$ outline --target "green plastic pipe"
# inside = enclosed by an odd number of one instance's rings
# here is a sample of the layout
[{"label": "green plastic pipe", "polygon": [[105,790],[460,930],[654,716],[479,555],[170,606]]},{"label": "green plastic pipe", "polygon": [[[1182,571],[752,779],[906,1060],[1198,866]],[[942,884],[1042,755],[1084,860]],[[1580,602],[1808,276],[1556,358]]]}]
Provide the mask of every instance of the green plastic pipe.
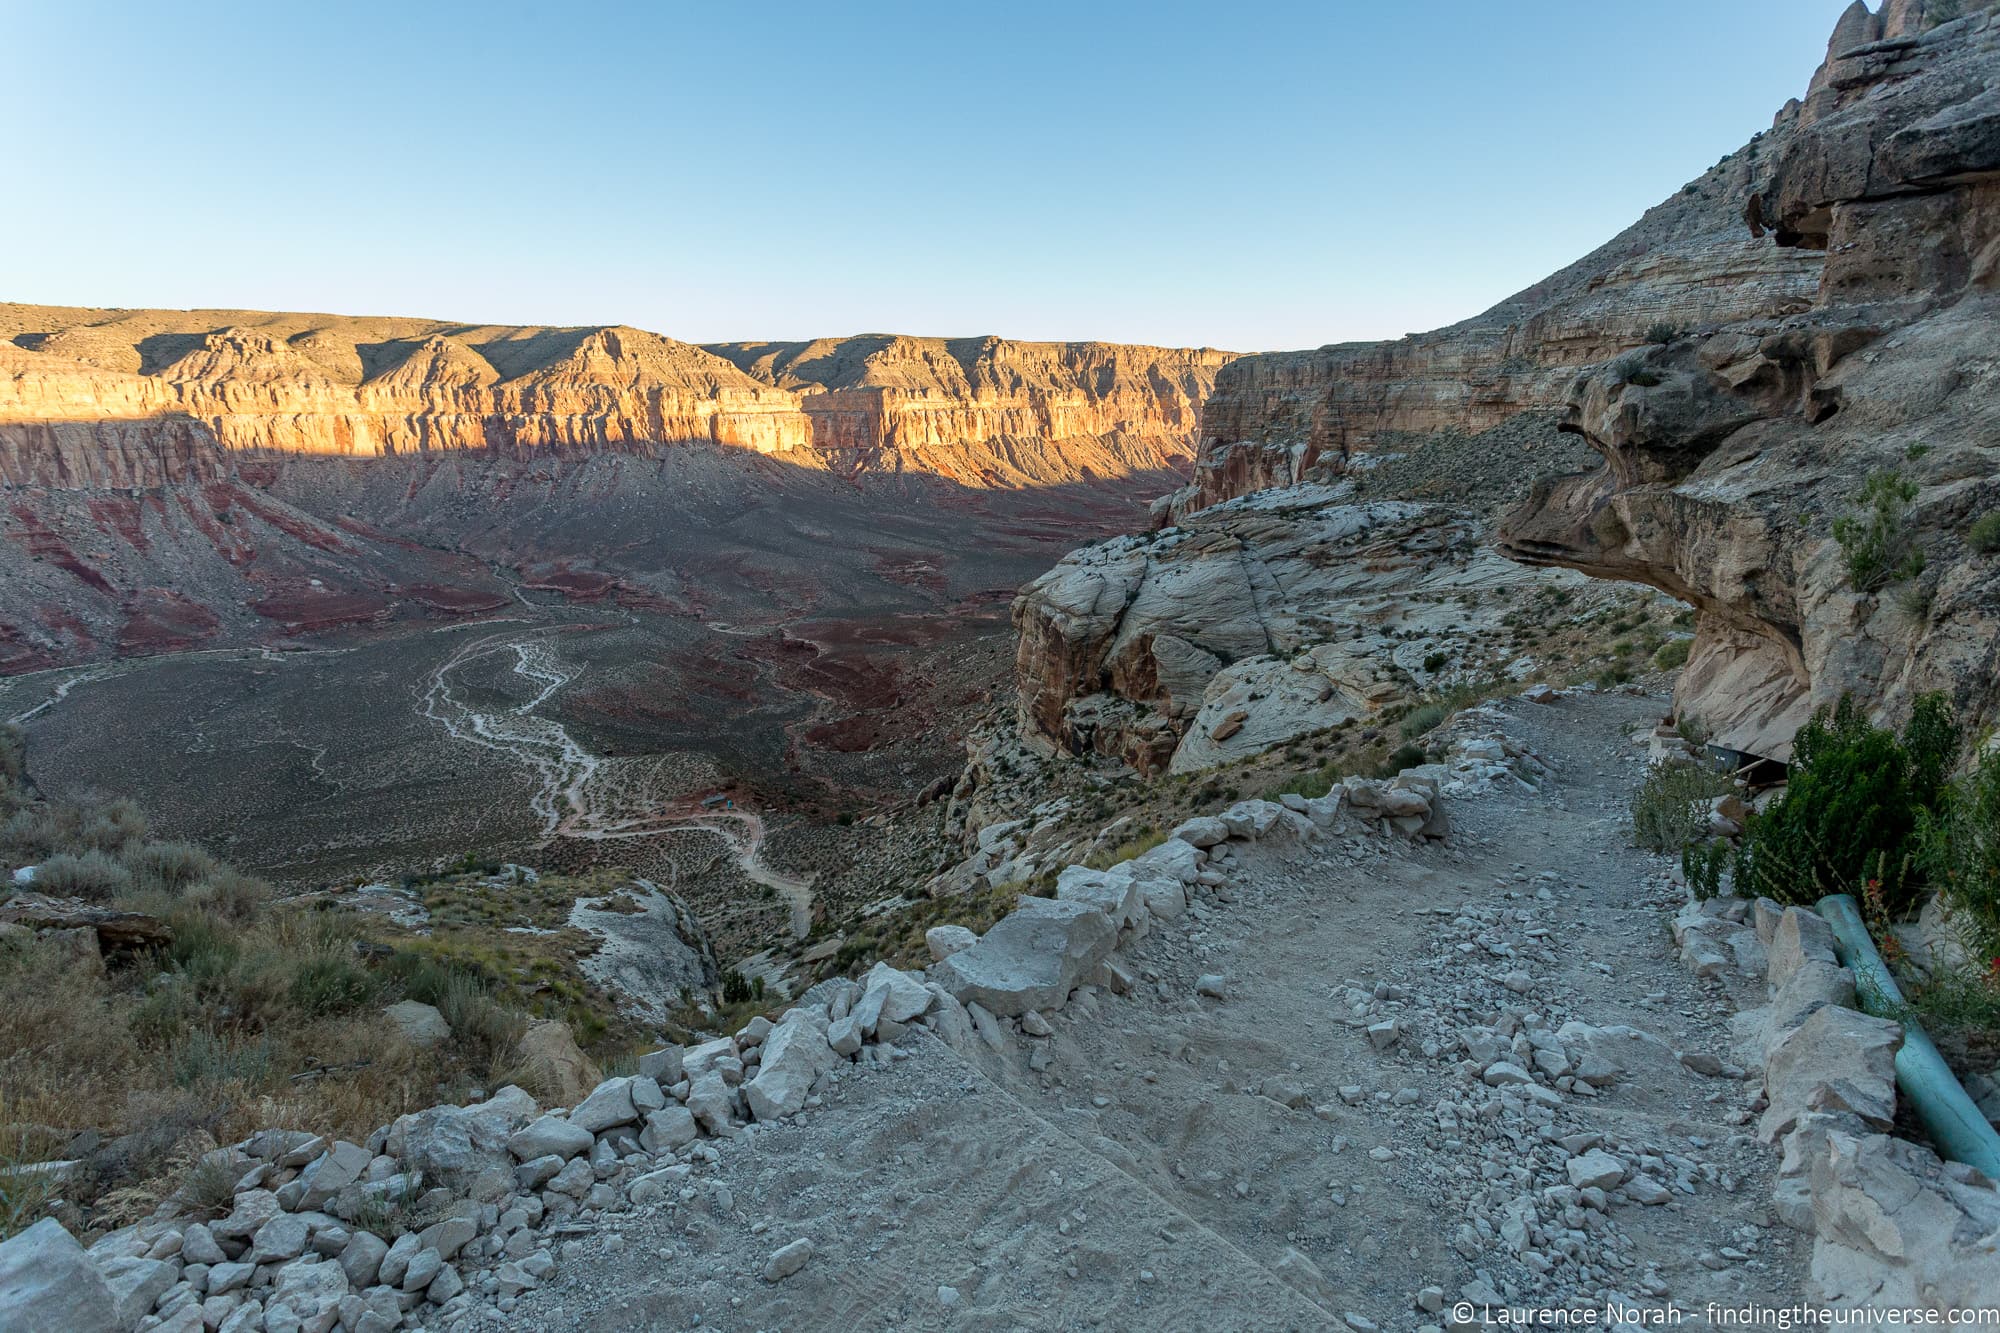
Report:
[{"label": "green plastic pipe", "polygon": [[1905,998],[1879,955],[1852,895],[1836,894],[1820,899],[1817,909],[1831,927],[1839,946],[1840,960],[1854,971],[1863,1006],[1876,1015],[1894,1017],[1904,1025],[1904,1039],[1894,1061],[1897,1084],[1937,1147],[1945,1156],[1977,1168],[1989,1177],[2000,1181],[2000,1136],[1970,1099],[1920,1025],[1905,1017]]}]

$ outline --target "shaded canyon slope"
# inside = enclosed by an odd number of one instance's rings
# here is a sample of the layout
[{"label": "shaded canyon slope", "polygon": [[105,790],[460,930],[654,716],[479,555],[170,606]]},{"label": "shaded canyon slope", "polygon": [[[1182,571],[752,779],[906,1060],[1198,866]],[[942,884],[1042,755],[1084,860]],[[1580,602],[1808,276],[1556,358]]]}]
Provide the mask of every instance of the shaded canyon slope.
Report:
[{"label": "shaded canyon slope", "polygon": [[[1579,433],[1605,460],[1597,471],[1544,481],[1500,530],[1500,549],[1516,559],[1653,584],[1699,608],[1699,634],[1676,700],[1726,747],[1782,759],[1809,710],[1850,690],[1895,721],[1921,691],[1947,690],[1968,728],[1984,732],[2000,719],[1997,556],[1971,539],[1971,524],[2000,506],[2000,16],[1991,9],[1931,26],[1918,3],[1847,11],[1780,151],[1766,156],[1744,195],[1748,220],[1770,253],[1825,255],[1825,268],[1810,310],[1747,318],[1613,358],[1579,379],[1569,394],[1564,429]],[[1909,500],[1890,499],[1872,552],[1863,486],[1875,484]],[[1861,521],[1845,543],[1834,532],[1842,516]]]}]

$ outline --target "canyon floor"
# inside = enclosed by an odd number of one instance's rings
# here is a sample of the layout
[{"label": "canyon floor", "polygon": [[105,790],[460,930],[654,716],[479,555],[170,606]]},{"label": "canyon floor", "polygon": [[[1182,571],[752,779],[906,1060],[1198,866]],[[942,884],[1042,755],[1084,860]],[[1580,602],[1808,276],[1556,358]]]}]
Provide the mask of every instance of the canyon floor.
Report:
[{"label": "canyon floor", "polygon": [[[1416,847],[1372,837],[1247,846],[1226,863],[1217,902],[1156,930],[1129,951],[1141,981],[1129,996],[1079,995],[1040,1040],[1012,1035],[971,1061],[919,1031],[907,1060],[841,1071],[819,1110],[725,1143],[667,1202],[582,1230],[564,1245],[558,1278],[505,1315],[509,1327],[541,1329],[1326,1328],[1353,1314],[1387,1329],[1441,1323],[1466,1295],[1533,1307],[1614,1297],[1656,1311],[1669,1301],[1699,1325],[1706,1304],[1792,1303],[1804,1280],[1805,1245],[1770,1218],[1772,1156],[1742,1127],[1760,1083],[1698,1074],[1678,1063],[1538,1114],[1466,1075],[1454,1034],[1501,1011],[1640,1028],[1679,1052],[1730,1058],[1725,1022],[1736,1006],[1721,982],[1699,982],[1675,960],[1666,919],[1684,898],[1659,860],[1628,848],[1626,801],[1644,766],[1627,733],[1665,711],[1662,697],[1582,691],[1545,706],[1516,700],[1496,706],[1506,735],[1529,744],[1553,773],[1541,786],[1452,801],[1449,843]],[[1607,1213],[1570,1214],[1578,1229],[1509,1226],[1508,1202],[1563,1185],[1563,1160],[1595,1142],[1667,1179],[1654,1207],[1616,1201]],[[779,1283],[762,1277],[772,1252],[805,1238],[813,1257]],[[1402,1040],[1378,1052],[1363,1027],[1388,1013],[1402,1023]],[[1426,1287],[1441,1288],[1444,1316],[1414,1304]],[[1198,980],[1219,975],[1221,998],[1199,993]]]}]

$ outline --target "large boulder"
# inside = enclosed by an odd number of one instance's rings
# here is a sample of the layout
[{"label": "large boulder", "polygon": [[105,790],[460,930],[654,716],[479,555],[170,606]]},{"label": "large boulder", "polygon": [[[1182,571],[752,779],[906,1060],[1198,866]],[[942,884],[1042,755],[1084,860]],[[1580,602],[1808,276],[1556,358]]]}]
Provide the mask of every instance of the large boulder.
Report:
[{"label": "large boulder", "polygon": [[1822,1112],[1850,1112],[1873,1129],[1886,1130],[1893,1125],[1895,1109],[1895,1058],[1904,1034],[1900,1024],[1834,1005],[1823,1005],[1776,1043],[1768,1052],[1765,1085],[1769,1105],[1759,1124],[1759,1134],[1767,1144],[1786,1134],[1807,1114]]},{"label": "large boulder", "polygon": [[578,1046],[568,1025],[560,1020],[547,1019],[530,1022],[516,1046],[521,1078],[541,1097],[556,1105],[574,1105],[591,1091],[603,1079],[600,1070]]},{"label": "large boulder", "polygon": [[1101,870],[1079,865],[1064,867],[1058,878],[1056,897],[1058,901],[1080,903],[1105,913],[1121,929],[1130,928],[1146,918],[1145,902],[1134,874],[1124,865]]},{"label": "large boulder", "polygon": [[59,931],[87,929],[93,933],[102,952],[162,947],[171,943],[174,937],[171,927],[158,918],[147,914],[88,902],[78,898],[59,898],[17,891],[0,904],[0,924],[12,924],[39,931]]},{"label": "large boulder", "polygon": [[613,1128],[637,1122],[641,1115],[633,1096],[634,1079],[630,1077],[616,1077],[600,1083],[583,1102],[570,1113],[570,1121],[579,1128],[594,1134]]},{"label": "large boulder", "polygon": [[451,1038],[451,1029],[440,1010],[434,1006],[414,1000],[404,1000],[385,1007],[383,1011],[407,1042],[419,1048],[432,1048]]},{"label": "large boulder", "polygon": [[1994,1240],[2000,1224],[2000,1191],[1982,1176],[1945,1164],[1921,1146],[1886,1135],[1857,1135],[1835,1130],[1823,1134],[1811,1165],[1811,1226],[1815,1235],[1810,1296],[1838,1308],[1901,1309],[1944,1312],[1990,1305],[2000,1288],[2000,1245]]},{"label": "large boulder", "polygon": [[[933,997],[920,977],[904,972],[885,963],[877,963],[863,980],[862,995],[853,1007],[852,1017],[859,1032],[873,1036],[882,1023],[907,1024],[929,1011]],[[795,1021],[804,1020],[817,1007],[801,1005],[788,1012],[785,1018]]]},{"label": "large boulder", "polygon": [[1834,934],[1829,924],[1815,912],[1795,906],[1785,908],[1772,931],[1772,938],[1767,951],[1768,982],[1774,990],[1783,987],[1796,971],[1810,962],[1838,965]]},{"label": "large boulder", "polygon": [[[741,1093],[753,1117],[760,1122],[795,1114],[802,1108],[816,1079],[839,1060],[819,1026],[804,1020],[792,1021],[789,1012],[765,1039],[758,1075],[745,1084]],[[933,997],[918,983],[927,1009]]]},{"label": "large boulder", "polygon": [[1213,816],[1197,816],[1182,823],[1173,830],[1171,839],[1183,842],[1197,848],[1204,848],[1226,842],[1231,835],[1231,830],[1221,819]]},{"label": "large boulder", "polygon": [[124,1333],[115,1294],[88,1255],[60,1223],[51,1218],[42,1220],[0,1244],[0,1322],[25,1330],[59,1330],[63,1333]]},{"label": "large boulder", "polygon": [[946,991],[963,1004],[977,1003],[996,1016],[1017,1016],[1030,1010],[1046,1012],[1062,1008],[1072,991],[1116,945],[1117,928],[1110,917],[1086,904],[1028,897],[1011,913],[987,931],[978,944],[938,962],[934,974]]},{"label": "large boulder", "polygon": [[1184,885],[1194,884],[1201,869],[1202,855],[1191,842],[1176,836],[1168,839],[1123,863],[1140,879],[1156,875],[1169,877]]},{"label": "large boulder", "polygon": [[503,1193],[512,1185],[514,1160],[505,1145],[513,1130],[540,1111],[536,1101],[523,1090],[509,1086],[485,1102],[464,1106],[437,1106],[401,1117],[391,1125],[386,1151],[422,1173],[426,1183],[443,1184],[466,1193],[478,1187],[482,1193],[496,1182]]}]

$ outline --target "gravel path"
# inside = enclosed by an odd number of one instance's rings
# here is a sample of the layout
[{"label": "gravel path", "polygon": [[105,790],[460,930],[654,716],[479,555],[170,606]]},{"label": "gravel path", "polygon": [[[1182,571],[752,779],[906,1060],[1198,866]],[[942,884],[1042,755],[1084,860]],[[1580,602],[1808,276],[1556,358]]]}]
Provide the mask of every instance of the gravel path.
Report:
[{"label": "gravel path", "polygon": [[[1794,1299],[1804,1279],[1805,1246],[1769,1218],[1771,1155],[1743,1127],[1759,1088],[1727,1068],[1730,997],[1675,961],[1666,921],[1678,898],[1657,860],[1624,847],[1625,801],[1643,766],[1624,730],[1663,713],[1663,700],[1587,693],[1548,705],[1503,704],[1506,734],[1529,745],[1554,772],[1541,787],[1451,801],[1452,844],[1417,847],[1369,836],[1238,845],[1215,898],[1125,950],[1141,978],[1131,995],[1081,992],[1041,1039],[1010,1033],[1002,1049],[961,1056],[919,1029],[890,1068],[846,1067],[815,1109],[721,1146],[666,1204],[612,1218],[564,1243],[557,1277],[506,1315],[508,1327],[547,1329],[1259,1329],[1447,1325],[1461,1299],[1526,1306],[1674,1303],[1699,1325],[1703,1306]],[[1483,1082],[1466,1034],[1533,1063],[1550,1032],[1570,1020],[1637,1028],[1665,1044],[1621,1038],[1630,1073],[1592,1095]],[[762,1276],[774,1250],[804,1237],[814,1252],[797,1272],[773,1283]]]}]

